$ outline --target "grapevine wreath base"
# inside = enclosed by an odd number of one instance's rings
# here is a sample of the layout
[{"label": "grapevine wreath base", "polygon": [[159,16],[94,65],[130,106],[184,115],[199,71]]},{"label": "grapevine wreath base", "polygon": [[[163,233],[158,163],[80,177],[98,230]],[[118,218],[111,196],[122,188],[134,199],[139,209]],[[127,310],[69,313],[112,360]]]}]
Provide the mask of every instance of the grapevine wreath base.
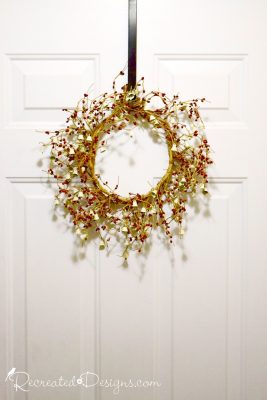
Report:
[{"label": "grapevine wreath base", "polygon": [[[153,229],[157,227],[161,227],[168,241],[172,243],[175,224],[179,225],[179,234],[184,235],[182,224],[189,195],[194,195],[199,191],[207,195],[207,166],[212,163],[209,154],[210,148],[204,133],[204,126],[199,113],[199,104],[206,99],[194,99],[190,101],[181,101],[176,94],[171,100],[163,93],[155,91],[146,94],[144,87],[144,77],[129,91],[126,84],[117,92],[114,79],[112,94],[106,93],[91,101],[86,93],[74,109],[63,109],[69,113],[64,129],[46,132],[49,136],[49,142],[43,145],[51,147],[50,162],[48,173],[56,180],[58,187],[55,197],[55,205],[63,207],[66,215],[70,216],[76,233],[83,243],[90,238],[92,231],[96,231],[100,239],[99,249],[108,247],[111,236],[120,237],[123,248],[123,257],[127,260],[130,250],[141,252]],[[113,188],[109,187],[108,182],[104,182],[95,170],[95,160],[97,151],[103,146],[107,147],[109,135],[114,135],[129,126],[148,127],[164,138],[164,143],[168,146],[169,164],[165,173],[156,185],[147,194],[129,193],[129,197],[122,197],[117,193],[118,185]],[[160,106],[155,108],[155,100],[160,101]]]}]

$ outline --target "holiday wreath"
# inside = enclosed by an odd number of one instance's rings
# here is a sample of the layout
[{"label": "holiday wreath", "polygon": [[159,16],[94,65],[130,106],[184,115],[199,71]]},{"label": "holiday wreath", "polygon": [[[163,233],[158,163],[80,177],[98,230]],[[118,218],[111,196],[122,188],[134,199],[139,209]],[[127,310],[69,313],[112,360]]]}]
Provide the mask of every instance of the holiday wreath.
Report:
[{"label": "holiday wreath", "polygon": [[[97,231],[100,239],[99,249],[107,247],[112,234],[119,234],[122,240],[123,250],[122,256],[127,259],[130,250],[141,252],[144,244],[149,237],[153,228],[160,227],[166,235],[169,242],[173,243],[173,221],[178,225],[180,235],[184,234],[182,224],[188,197],[200,190],[204,194],[208,193],[206,186],[208,182],[207,168],[212,162],[210,158],[210,148],[204,133],[204,125],[199,114],[199,105],[205,98],[181,102],[177,94],[170,100],[165,93],[154,91],[146,94],[144,87],[144,77],[129,91],[126,84],[117,92],[114,79],[112,94],[106,93],[91,101],[86,93],[74,109],[63,109],[69,113],[64,129],[46,132],[51,140],[43,146],[51,146],[50,161],[48,172],[56,181],[58,186],[54,205],[63,207],[66,214],[70,215],[76,233],[83,243],[89,239],[91,230]],[[169,165],[164,175],[147,194],[129,193],[128,197],[121,196],[117,193],[118,185],[112,189],[95,171],[96,152],[106,144],[108,135],[115,134],[128,126],[143,126],[145,125],[157,131],[163,136],[168,147]],[[152,104],[155,98],[161,102],[161,107],[155,108]]]}]

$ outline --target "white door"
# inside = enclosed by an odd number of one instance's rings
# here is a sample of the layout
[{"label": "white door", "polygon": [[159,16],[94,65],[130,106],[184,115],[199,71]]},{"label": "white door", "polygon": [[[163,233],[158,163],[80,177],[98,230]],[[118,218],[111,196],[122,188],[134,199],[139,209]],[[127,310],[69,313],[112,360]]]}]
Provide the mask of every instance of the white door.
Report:
[{"label": "white door", "polygon": [[[92,84],[92,96],[110,90],[114,77],[127,63],[127,1],[48,0],[44,2],[2,0],[0,21],[1,85],[0,103],[1,133],[1,328],[0,332],[1,360],[0,367],[1,399],[49,400],[88,399],[244,400],[265,400],[267,396],[266,372],[267,362],[267,288],[266,255],[264,250],[267,225],[265,178],[267,172],[265,164],[266,128],[265,96],[267,61],[264,51],[265,46],[267,7],[265,1],[235,0],[191,2],[138,0],[138,77],[144,76],[147,90],[158,88],[170,94],[179,93],[182,99],[205,97],[210,101],[202,108],[215,163],[211,171],[210,188],[212,195],[208,204],[200,200],[200,208],[189,210],[185,237],[169,250],[156,235],[153,246],[147,254],[130,257],[128,269],[123,269],[116,248],[108,255],[91,242],[87,251],[75,248],[73,236],[53,213],[53,181],[50,188],[46,183],[45,164],[41,159],[39,142],[46,140],[40,131],[58,126],[64,121],[63,107],[72,106]],[[43,380],[45,387],[35,387],[32,382],[27,393],[23,391],[26,374],[33,380]],[[131,170],[131,179],[144,185],[142,170],[135,164]],[[149,151],[149,166],[159,163],[158,156]],[[124,158],[119,154],[113,170],[119,170]],[[47,380],[55,381],[59,387],[47,387]]]}]

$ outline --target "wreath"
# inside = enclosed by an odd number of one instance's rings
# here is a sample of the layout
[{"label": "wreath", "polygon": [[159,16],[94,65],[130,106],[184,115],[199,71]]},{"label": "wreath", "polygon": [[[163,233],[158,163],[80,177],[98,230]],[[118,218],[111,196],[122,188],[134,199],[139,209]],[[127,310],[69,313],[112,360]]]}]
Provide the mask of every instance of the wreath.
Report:
[{"label": "wreath", "polygon": [[[177,94],[170,99],[166,94],[159,91],[152,91],[146,95],[143,77],[130,91],[125,84],[120,90],[116,90],[116,77],[113,83],[113,90],[110,94],[106,93],[91,101],[86,92],[74,109],[62,109],[69,113],[64,129],[44,132],[49,135],[49,142],[42,145],[51,147],[48,173],[57,181],[57,191],[55,195],[55,206],[62,206],[66,215],[69,215],[76,233],[83,243],[90,239],[92,230],[96,231],[100,239],[99,249],[107,248],[112,235],[119,237],[123,246],[122,256],[126,261],[130,250],[141,252],[153,229],[160,226],[169,242],[173,244],[174,226],[178,224],[178,235],[184,235],[183,221],[189,196],[201,191],[205,196],[208,192],[206,186],[208,182],[207,168],[212,162],[210,158],[210,147],[204,132],[204,125],[199,112],[199,106],[206,98],[181,101]],[[162,135],[168,148],[169,162],[166,172],[154,187],[147,194],[129,193],[128,197],[121,196],[117,193],[118,185],[111,189],[95,170],[95,162],[97,151],[108,144],[108,136],[121,131],[128,126],[148,126]],[[152,106],[155,99],[160,101],[160,107]],[[121,70],[119,75],[125,75]]]}]

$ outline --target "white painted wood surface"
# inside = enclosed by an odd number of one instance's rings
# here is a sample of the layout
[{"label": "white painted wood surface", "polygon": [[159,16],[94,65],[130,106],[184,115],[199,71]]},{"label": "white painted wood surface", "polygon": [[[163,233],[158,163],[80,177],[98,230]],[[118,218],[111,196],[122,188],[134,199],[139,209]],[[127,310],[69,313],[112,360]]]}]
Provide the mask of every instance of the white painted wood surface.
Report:
[{"label": "white painted wood surface", "polygon": [[[185,237],[169,250],[156,235],[149,253],[139,257],[131,257],[128,269],[123,269],[116,247],[108,256],[92,242],[86,252],[75,249],[72,236],[61,219],[55,220],[52,210],[53,198],[52,189],[45,184],[44,164],[40,161],[40,143],[45,136],[35,131],[57,126],[66,120],[61,108],[73,105],[90,86],[93,95],[110,90],[113,78],[125,65],[127,58],[127,1],[48,0],[44,2],[11,0],[2,2],[0,24],[1,209],[0,352],[0,399],[47,400],[87,399],[206,400],[265,400],[267,396],[266,372],[267,362],[267,286],[265,242],[267,235],[265,148],[267,144],[265,97],[267,60],[265,50],[267,4],[263,1],[193,1],[189,2],[138,0],[138,75],[145,76],[146,90],[158,88],[171,94],[179,92],[182,99],[201,96],[209,100],[203,108],[208,137],[214,151],[215,164],[211,171],[211,197],[209,205],[200,199],[200,212],[190,209]],[[127,176],[131,177],[131,185],[145,189],[148,182],[155,182],[165,164],[165,148],[149,147],[149,140],[126,143],[128,164],[123,152],[111,156],[110,179],[122,176],[123,190],[127,190]],[[104,379],[155,381],[162,383],[159,388],[122,388],[116,396],[110,388],[102,388],[98,385],[91,388],[32,389],[27,393],[20,391],[15,393],[11,382],[3,383],[11,367],[28,372],[32,378],[44,379],[71,378],[87,371],[93,372]]]}]

